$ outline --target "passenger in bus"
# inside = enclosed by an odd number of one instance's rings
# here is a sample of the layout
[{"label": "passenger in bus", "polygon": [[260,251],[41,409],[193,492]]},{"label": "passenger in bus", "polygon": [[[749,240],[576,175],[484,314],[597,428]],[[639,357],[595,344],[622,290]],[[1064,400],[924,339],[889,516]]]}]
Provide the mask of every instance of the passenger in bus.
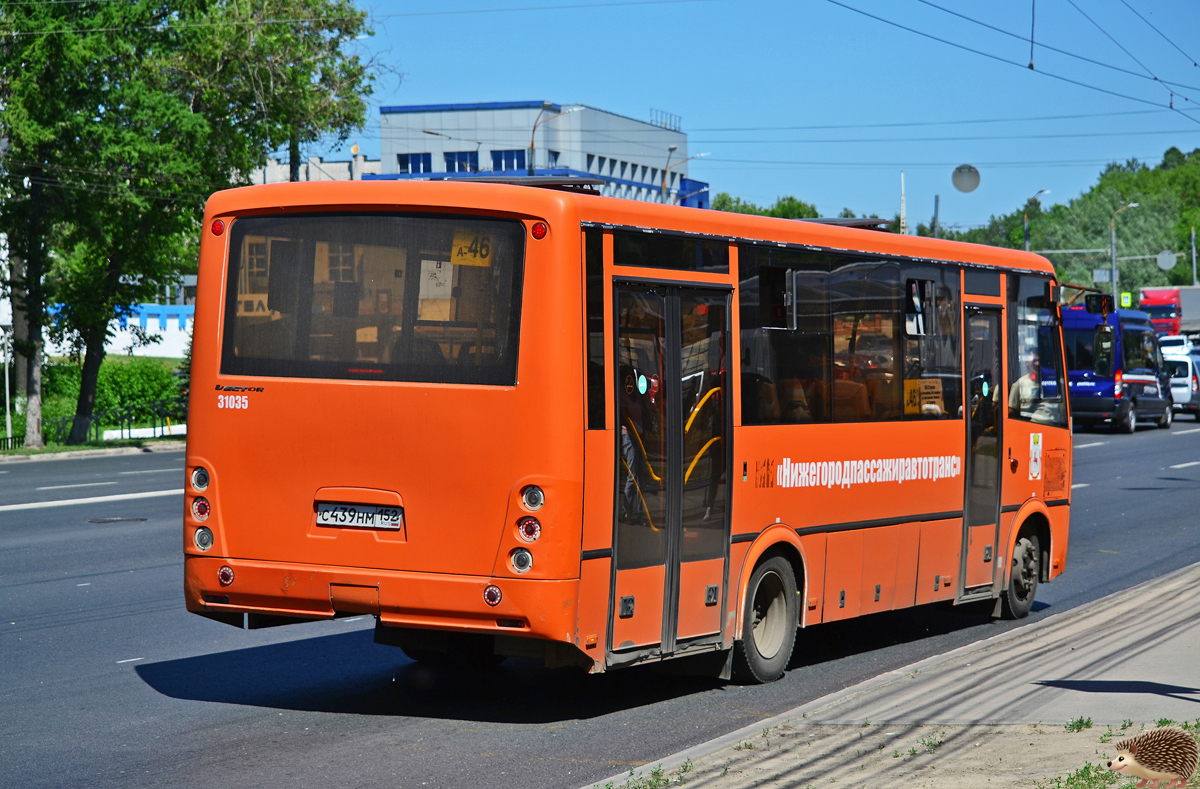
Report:
[{"label": "passenger in bus", "polygon": [[1028,416],[1040,399],[1041,389],[1038,376],[1040,367],[1040,360],[1038,354],[1034,353],[1026,362],[1026,373],[1014,382],[1009,392],[1009,409],[1011,417],[1020,417],[1023,413]]}]

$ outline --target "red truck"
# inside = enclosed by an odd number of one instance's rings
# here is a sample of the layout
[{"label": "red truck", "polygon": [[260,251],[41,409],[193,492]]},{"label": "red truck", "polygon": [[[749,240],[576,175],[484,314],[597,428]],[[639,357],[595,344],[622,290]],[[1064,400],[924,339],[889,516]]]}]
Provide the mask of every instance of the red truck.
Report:
[{"label": "red truck", "polygon": [[1138,309],[1149,314],[1157,335],[1177,335],[1181,333],[1181,324],[1183,315],[1180,288],[1147,288],[1142,290]]}]

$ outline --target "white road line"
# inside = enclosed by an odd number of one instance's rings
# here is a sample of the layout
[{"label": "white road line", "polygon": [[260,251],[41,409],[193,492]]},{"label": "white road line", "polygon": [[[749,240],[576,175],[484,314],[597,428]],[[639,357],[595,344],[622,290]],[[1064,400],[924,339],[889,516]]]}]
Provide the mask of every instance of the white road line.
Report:
[{"label": "white road line", "polygon": [[1091,485],[1088,483],[1076,483],[1071,486],[1073,490],[1076,489],[1089,487]]},{"label": "white road line", "polygon": [[1200,432],[1200,428],[1194,428],[1186,430],[1172,432],[1171,435],[1181,435],[1192,434]]},{"label": "white road line", "polygon": [[117,661],[115,662],[118,664],[133,662],[144,660],[144,657],[139,657],[135,658]]},{"label": "white road line", "polygon": [[0,505],[0,512],[89,504],[179,495],[184,493],[184,488],[177,489],[126,494],[120,494],[74,499],[7,505]]},{"label": "white road line", "polygon": [[37,487],[35,490],[40,491],[87,487],[114,485],[118,482],[110,481],[108,482],[103,482],[85,483],[61,485]]},{"label": "white road line", "polygon": [[143,474],[158,473],[175,472],[183,470],[183,467],[174,467],[176,468],[149,470],[130,471],[120,472],[118,473],[122,475],[130,475]]},{"label": "white road line", "polygon": [[1170,468],[1175,469],[1180,469],[1192,467],[1196,466],[1200,466],[1200,461],[1193,461],[1180,464],[1170,466]]},{"label": "white road line", "polygon": [[81,583],[75,585],[78,587],[84,587],[92,585],[89,581],[88,583]]},{"label": "white road line", "polygon": [[1090,443],[1076,445],[1074,447],[1074,449],[1078,449],[1099,446],[1106,444],[1108,442],[1094,442]]}]

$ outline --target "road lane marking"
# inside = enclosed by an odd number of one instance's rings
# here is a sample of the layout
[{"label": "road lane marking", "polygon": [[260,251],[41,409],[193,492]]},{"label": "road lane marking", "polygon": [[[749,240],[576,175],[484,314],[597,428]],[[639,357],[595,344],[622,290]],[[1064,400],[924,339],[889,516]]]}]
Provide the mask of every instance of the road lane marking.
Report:
[{"label": "road lane marking", "polygon": [[1110,554],[1112,554],[1119,555],[1119,552],[1103,549],[1099,549],[1099,552]]},{"label": "road lane marking", "polygon": [[1091,483],[1076,483],[1071,486],[1073,490],[1076,489],[1089,487]]},{"label": "road lane marking", "polygon": [[1194,461],[1173,465],[1169,468],[1176,469],[1180,469],[1197,466],[1200,466],[1200,461]]},{"label": "road lane marking", "polygon": [[144,657],[139,657],[135,658],[117,661],[115,662],[118,664],[133,662],[144,660]]},{"label": "road lane marking", "polygon": [[124,475],[146,474],[155,473],[177,472],[183,470],[183,467],[174,467],[174,468],[150,470],[126,471],[118,473]]},{"label": "road lane marking", "polygon": [[1074,449],[1078,449],[1099,446],[1106,444],[1108,442],[1093,442],[1079,445],[1075,445]]},{"label": "road lane marking", "polygon": [[87,487],[114,485],[118,483],[114,481],[104,482],[85,483],[49,486],[38,487],[34,489],[40,491]]},{"label": "road lane marking", "polygon": [[1178,431],[1172,432],[1171,435],[1181,435],[1192,434],[1200,432],[1200,428],[1193,428],[1188,430]]},{"label": "road lane marking", "polygon": [[81,583],[75,585],[78,587],[83,587],[90,586],[92,582],[87,582],[89,583]]},{"label": "road lane marking", "polygon": [[7,505],[0,505],[0,512],[56,507],[130,500],[179,495],[184,493],[184,488],[177,489],[126,494],[120,494],[74,499]]}]

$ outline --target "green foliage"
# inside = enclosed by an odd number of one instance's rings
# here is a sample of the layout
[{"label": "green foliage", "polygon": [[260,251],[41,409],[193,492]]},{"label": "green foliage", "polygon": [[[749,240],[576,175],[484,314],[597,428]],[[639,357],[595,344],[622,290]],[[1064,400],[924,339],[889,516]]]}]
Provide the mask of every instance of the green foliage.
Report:
[{"label": "green foliage", "polygon": [[1081,717],[1067,722],[1064,726],[1065,729],[1070,732],[1078,732],[1092,727],[1093,723],[1090,717],[1085,718],[1081,716]]},{"label": "green foliage", "polygon": [[[98,411],[175,397],[180,393],[171,367],[159,361],[143,357],[119,357],[106,359],[99,369],[95,406]],[[81,377],[81,365],[65,361],[47,364],[43,368],[44,419],[72,415],[79,393]],[[57,413],[49,413],[53,403],[61,403]]]},{"label": "green foliage", "polygon": [[[1091,188],[1070,202],[1046,209],[1036,200],[1028,205],[1032,249],[1102,249],[1098,253],[1048,255],[1063,281],[1092,285],[1092,269],[1109,267],[1110,226],[1113,222],[1113,212],[1125,204],[1137,202],[1140,206],[1124,211],[1116,217],[1117,257],[1154,255],[1163,250],[1189,252],[1191,227],[1200,216],[1200,147],[1186,155],[1174,147],[1166,150],[1161,164],[1153,168],[1133,159],[1123,164],[1110,164]],[[1137,292],[1142,287],[1191,284],[1190,256],[1182,255],[1174,269],[1163,273],[1152,259],[1119,261],[1121,291]],[[958,240],[1012,248],[1024,247],[1023,205],[1011,213],[992,217],[987,226],[962,232],[949,232],[944,235]]]},{"label": "green foliage", "polygon": [[816,218],[820,216],[814,204],[805,202],[793,196],[780,196],[773,205],[765,208],[733,196],[725,192],[720,192],[712,199],[711,208],[715,210],[738,213],[789,219],[801,219]]},{"label": "green foliage", "polygon": [[1100,764],[1087,763],[1085,766],[1066,775],[1056,777],[1048,782],[1036,782],[1037,789],[1104,789],[1118,783],[1122,777],[1119,773],[1107,769]]},{"label": "green foliage", "polygon": [[944,742],[945,736],[945,732],[943,731],[936,734],[932,733],[921,739],[917,742],[929,753],[934,753]]},{"label": "green foliage", "polygon": [[1171,719],[1163,717],[1157,720],[1156,723],[1156,727],[1164,727],[1173,726],[1177,725],[1177,722]]}]

